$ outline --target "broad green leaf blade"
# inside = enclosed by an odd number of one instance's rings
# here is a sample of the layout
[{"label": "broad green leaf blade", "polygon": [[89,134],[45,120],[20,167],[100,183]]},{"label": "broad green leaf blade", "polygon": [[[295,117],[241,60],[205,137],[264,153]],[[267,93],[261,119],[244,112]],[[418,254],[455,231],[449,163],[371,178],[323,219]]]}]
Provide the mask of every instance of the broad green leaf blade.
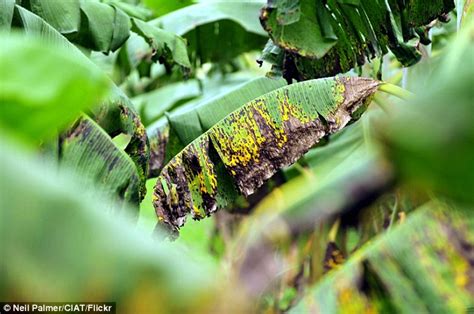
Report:
[{"label": "broad green leaf blade", "polygon": [[15,5],[15,0],[1,0],[0,3],[0,30],[4,30],[9,31],[11,28],[11,24],[12,22]]},{"label": "broad green leaf blade", "polygon": [[[36,160],[10,142],[2,138],[0,148],[0,226],[1,233],[0,245],[7,258],[0,259],[0,298],[5,301],[16,301],[21,294],[22,301],[84,300],[100,296],[101,300],[114,300],[117,304],[117,312],[125,313],[154,311],[167,313],[199,311],[205,313],[216,307],[224,309],[230,300],[220,302],[216,291],[224,292],[222,284],[217,288],[216,272],[210,261],[178,246],[153,241],[148,234],[139,231],[126,216],[106,213],[111,200],[98,197],[86,190],[80,181],[51,165],[42,160]],[[157,297],[164,298],[156,304]],[[232,301],[236,301],[234,290]]]},{"label": "broad green leaf blade", "polygon": [[198,80],[188,80],[188,81],[173,83],[150,92],[141,94],[131,99],[135,107],[140,113],[140,115],[145,124],[149,124],[154,121],[157,120],[163,116],[165,112],[170,110],[179,103],[196,97],[201,94]]},{"label": "broad green leaf blade", "polygon": [[[337,37],[333,38],[326,38],[323,33],[322,27],[318,21],[318,11],[326,12],[325,8],[317,8],[318,1],[308,1],[302,0],[298,7],[300,14],[300,19],[290,24],[281,22],[282,17],[290,14],[283,1],[277,2],[276,11],[269,13],[268,9],[262,13],[262,19],[267,30],[280,47],[289,50],[297,51],[299,55],[306,57],[319,59],[325,55],[337,42]],[[326,23],[331,27],[329,21],[323,21]],[[273,5],[267,8],[273,8]]]},{"label": "broad green leaf blade", "polygon": [[[64,50],[68,57],[84,65],[85,77],[91,76],[92,80],[99,72],[107,85],[113,87],[111,96],[103,102],[101,106],[94,108],[94,119],[113,137],[121,133],[131,135],[131,140],[125,151],[128,153],[137,166],[139,176],[142,180],[141,189],[144,196],[145,181],[148,174],[149,146],[145,130],[129,99],[102,73],[98,67],[79,50],[58,32],[39,17],[19,6],[16,5],[14,25],[24,27],[25,32],[39,36],[48,43],[51,49],[58,47],[60,52]],[[70,97],[75,98],[65,104],[61,103],[62,108],[69,111],[65,114],[60,110],[56,110],[45,118],[37,119],[34,113],[30,111],[28,117],[36,123],[42,121],[49,126],[55,126],[47,120],[57,115],[64,119],[75,112],[68,109],[68,105],[79,103],[84,105],[70,118],[69,124],[78,116],[81,110],[88,109],[85,102],[90,98],[96,97],[94,93],[82,94],[87,90],[81,86],[81,79],[70,83],[74,85],[69,92],[65,90],[54,91],[65,94],[64,101]],[[34,76],[27,76],[21,79],[31,79],[25,86],[31,86],[48,82],[43,77],[47,70],[41,66],[43,73]],[[61,67],[51,83],[51,88],[56,88],[56,81],[66,83],[62,73],[68,67]],[[49,54],[45,53],[36,58],[47,58]],[[24,92],[22,97],[35,94]],[[35,136],[41,135],[41,132],[34,131]],[[94,88],[100,88],[99,84],[94,83]],[[57,67],[51,59],[51,67]],[[42,131],[47,131],[48,127],[41,127]],[[99,104],[101,99],[97,99],[95,105]],[[45,99],[55,94],[47,94]],[[29,122],[23,117],[21,121]],[[75,90],[77,94],[70,93]],[[61,93],[58,97],[64,97]],[[35,101],[41,100],[38,97]],[[64,127],[68,123],[64,122]]]},{"label": "broad green leaf blade", "polygon": [[115,11],[113,7],[99,2],[91,1],[84,1],[81,3],[82,19],[81,32],[83,35],[84,39],[83,43],[87,44],[87,46],[91,46],[94,50],[100,51],[105,53],[111,50],[111,45],[115,28],[118,26],[114,25],[115,15]]},{"label": "broad green leaf blade", "polygon": [[80,4],[80,0],[56,1],[55,2],[42,0],[30,0],[29,2],[31,11],[43,19],[60,33],[65,34],[76,33],[79,31],[81,18]]},{"label": "broad green leaf blade", "polygon": [[[12,27],[21,27],[25,33],[39,35],[45,40],[53,44],[70,48],[74,46],[71,43],[41,18],[33,13],[17,5],[15,7],[14,17],[12,21]],[[74,49],[76,54],[82,54],[76,49]]]},{"label": "broad green leaf blade", "polygon": [[[16,26],[38,29],[43,28],[42,33],[48,29],[43,24],[47,25],[53,28],[73,42],[86,48],[106,53],[117,50],[125,41],[130,36],[130,17],[118,8],[98,1],[81,1],[77,0],[65,1],[53,5],[51,1],[39,0],[32,0],[27,2],[19,2],[17,9],[21,15],[21,22],[13,21]],[[33,15],[38,18],[33,18],[29,15]],[[28,15],[25,12],[31,13]]]},{"label": "broad green leaf blade", "polygon": [[258,15],[263,3],[262,1],[252,1],[242,0],[232,1],[218,0],[199,3],[175,11],[160,17],[150,22],[150,24],[161,27],[166,30],[182,36],[188,41],[191,61],[197,60],[202,64],[207,62],[224,63],[229,62],[234,58],[244,52],[261,49],[266,40],[266,35],[259,22]]},{"label": "broad green leaf blade", "polygon": [[134,163],[126,153],[115,145],[109,135],[96,124],[93,120],[86,116],[82,116],[66,134],[62,136],[61,143],[60,164],[67,169],[71,169],[80,175],[78,180],[84,180],[83,184],[86,186],[93,186],[97,189],[90,193],[98,193],[111,199],[115,199],[117,203],[124,201],[123,206],[138,209],[138,205],[144,196],[141,190],[142,178],[139,176],[137,168]]},{"label": "broad green leaf blade", "polygon": [[241,193],[250,195],[278,170],[293,163],[326,135],[334,133],[342,128],[349,122],[356,111],[367,106],[369,97],[377,90],[379,82],[363,78],[347,78],[343,77],[309,81],[284,87],[255,99],[227,116],[190,144],[179,154],[173,158],[163,170],[156,183],[154,204],[160,221],[175,231],[184,223],[186,214],[192,212],[193,218],[198,219],[210,214],[232,197],[232,185],[223,172],[222,165]]},{"label": "broad green leaf blade", "polygon": [[131,25],[130,18],[125,12],[118,8],[114,6],[115,14],[112,40],[110,50],[115,51],[121,47],[130,36],[130,31]]},{"label": "broad green leaf blade", "polygon": [[164,57],[168,64],[172,64],[171,60],[184,67],[189,68],[191,65],[188,57],[185,40],[175,34],[154,26],[150,23],[145,22],[134,18],[132,18],[134,29],[137,33],[147,40],[150,45],[157,51],[157,55]]},{"label": "broad green leaf blade", "polygon": [[175,33],[179,35],[183,35],[194,29],[197,26],[202,25],[221,20],[231,20],[242,26],[246,31],[262,35],[266,35],[258,20],[258,12],[263,7],[264,1],[258,1],[240,0],[232,1],[218,0],[213,1],[198,3],[194,5],[185,7],[153,20],[151,23],[155,25],[160,26],[167,30]]},{"label": "broad green leaf blade", "polygon": [[1,109],[0,120],[2,130],[16,135],[29,142],[38,143],[43,140],[51,139],[57,132],[65,127],[75,119],[82,111],[99,104],[110,88],[110,84],[106,76],[99,69],[91,67],[89,63],[80,58],[76,58],[68,49],[58,46],[51,46],[47,41],[31,36],[13,34],[1,37],[2,47],[0,54],[0,83],[2,90],[0,97]]},{"label": "broad green leaf blade", "polygon": [[[474,223],[473,216],[467,211],[450,207],[444,204],[429,203],[418,210],[403,223],[364,247],[338,270],[328,274],[324,279],[306,292],[304,298],[289,312],[294,313],[323,311],[328,313],[387,312],[420,313],[445,313],[464,312],[473,305],[474,292],[472,288],[472,254]],[[446,302],[439,302],[439,300],[450,300]]]},{"label": "broad green leaf blade", "polygon": [[189,5],[193,4],[196,1],[190,0],[177,0],[173,1],[163,0],[144,0],[143,3],[148,7],[152,9],[154,13],[158,16],[160,16],[167,13],[172,12]]},{"label": "broad green leaf blade", "polygon": [[143,6],[139,4],[132,3],[126,2],[122,0],[102,0],[102,2],[113,5],[115,7],[120,9],[125,12],[128,16],[138,18],[142,20],[148,20],[152,17],[153,13],[153,12],[146,7]]}]

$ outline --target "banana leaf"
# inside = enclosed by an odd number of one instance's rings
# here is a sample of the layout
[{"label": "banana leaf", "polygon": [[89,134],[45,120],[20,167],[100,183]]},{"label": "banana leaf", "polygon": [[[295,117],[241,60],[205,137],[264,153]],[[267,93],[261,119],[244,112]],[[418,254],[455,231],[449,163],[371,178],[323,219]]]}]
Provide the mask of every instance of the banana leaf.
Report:
[{"label": "banana leaf", "polygon": [[112,137],[124,134],[130,137],[130,140],[126,146],[125,151],[130,157],[136,165],[136,170],[140,179],[140,195],[139,200],[142,200],[146,192],[146,188],[145,184],[149,171],[150,147],[145,128],[142,123],[139,116],[134,109],[131,102],[118,87],[114,86],[112,90],[112,95],[98,107],[92,110],[92,115],[94,120]]},{"label": "banana leaf", "polygon": [[[345,72],[375,57],[382,57],[390,49],[404,67],[412,65],[420,60],[421,54],[417,49],[419,42],[429,44],[429,39],[423,35],[426,31],[425,26],[437,18],[445,20],[444,16],[454,8],[454,1],[437,0],[428,2],[418,0],[404,1],[340,1],[300,0],[296,5],[294,1],[270,1],[262,11],[261,18],[262,24],[272,40],[282,50],[279,52],[281,61],[277,65],[288,80],[294,79],[301,80],[329,76]],[[269,59],[268,48],[263,57]]]},{"label": "banana leaf", "polygon": [[244,52],[260,49],[266,43],[266,35],[258,21],[258,14],[263,5],[263,1],[251,1],[245,0],[231,1],[219,0],[194,4],[161,16],[154,20],[150,21],[151,24],[182,36],[188,41],[190,56],[193,62],[198,61],[202,64],[208,62],[225,63]]},{"label": "banana leaf", "polygon": [[[121,149],[116,146],[109,135],[96,123],[89,117],[83,116],[62,136],[60,144],[60,165],[66,169],[74,169],[81,174],[78,180],[83,180],[83,186],[95,186],[95,182],[99,180],[100,184],[90,194],[98,193],[116,201],[116,205],[122,203],[122,209],[127,207],[134,208],[138,212],[138,205],[145,195],[142,189],[142,180],[132,159]],[[114,210],[121,210],[117,205]]]},{"label": "banana leaf", "polygon": [[161,16],[170,12],[177,10],[186,6],[194,4],[197,1],[189,0],[177,0],[173,1],[163,0],[144,0],[143,2],[148,8],[152,9],[154,13],[158,16]]},{"label": "banana leaf", "polygon": [[131,100],[138,112],[140,112],[140,116],[144,124],[148,125],[157,120],[164,115],[164,113],[171,110],[180,103],[195,98],[201,94],[198,80],[189,80],[184,82],[179,82],[170,84],[150,92],[141,94],[131,99]]},{"label": "banana leaf", "polygon": [[162,58],[162,63],[171,64],[176,63],[182,67],[189,68],[190,64],[187,52],[186,41],[175,33],[169,32],[153,25],[135,18],[132,18],[133,26],[133,30],[146,39],[156,54],[155,59]]},{"label": "banana leaf", "polygon": [[11,24],[13,19],[13,15],[15,6],[15,0],[3,0],[1,1],[0,2],[0,8],[2,8],[2,10],[0,10],[0,30],[4,30],[9,31],[11,28]]},{"label": "banana leaf", "polygon": [[75,43],[90,49],[106,53],[117,50],[126,40],[130,34],[130,17],[117,7],[97,1],[81,1],[77,0],[65,1],[53,4],[49,1],[43,0],[29,0],[21,2],[22,6],[40,17],[59,32]]},{"label": "banana leaf", "polygon": [[227,116],[190,144],[164,167],[155,187],[154,205],[160,222],[175,232],[184,222],[187,214],[191,213],[194,219],[202,218],[227,204],[236,194],[233,183],[242,194],[250,195],[278,170],[293,163],[324,137],[341,129],[354,118],[358,118],[380,83],[371,79],[342,77],[303,82],[284,87],[255,99]]},{"label": "banana leaf", "polygon": [[474,240],[472,236],[474,229],[474,222],[470,211],[452,207],[441,203],[432,202],[421,207],[402,224],[382,235],[362,248],[339,269],[330,273],[320,282],[306,291],[302,300],[289,313],[314,312],[340,313],[345,312],[352,313],[365,311],[385,313],[443,313],[464,312],[473,306],[474,292],[472,286],[472,264]]}]

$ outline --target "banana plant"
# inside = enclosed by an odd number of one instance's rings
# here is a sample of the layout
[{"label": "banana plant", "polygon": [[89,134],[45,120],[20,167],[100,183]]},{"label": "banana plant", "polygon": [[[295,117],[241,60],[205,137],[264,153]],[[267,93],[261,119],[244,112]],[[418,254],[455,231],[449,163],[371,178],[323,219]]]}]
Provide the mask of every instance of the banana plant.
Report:
[{"label": "banana plant", "polygon": [[223,64],[231,61],[237,56],[244,52],[260,49],[267,39],[266,33],[258,22],[258,12],[263,5],[263,1],[241,0],[234,1],[219,0],[215,1],[205,1],[187,6],[158,17],[148,23],[184,37],[189,43],[189,49],[191,60],[200,64],[211,62]]}]

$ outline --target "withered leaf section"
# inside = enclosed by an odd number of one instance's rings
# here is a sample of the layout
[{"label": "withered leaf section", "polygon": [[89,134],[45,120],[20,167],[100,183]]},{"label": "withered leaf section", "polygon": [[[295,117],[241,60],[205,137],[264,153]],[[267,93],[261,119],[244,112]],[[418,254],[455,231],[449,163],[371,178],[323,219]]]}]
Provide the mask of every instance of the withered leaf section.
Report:
[{"label": "withered leaf section", "polygon": [[300,80],[331,76],[348,71],[355,66],[364,64],[366,60],[382,56],[390,50],[404,66],[412,65],[420,60],[421,54],[418,50],[419,44],[429,44],[428,31],[431,22],[436,19],[445,21],[449,12],[454,8],[454,0],[435,0],[431,1],[415,0],[402,1],[398,0],[383,1],[379,0],[350,1],[332,0],[269,0],[267,6],[263,8],[260,16],[261,22],[271,39],[261,57],[274,65],[273,73],[282,73],[287,80],[295,79]]},{"label": "withered leaf section", "polygon": [[138,173],[137,168],[132,159],[122,150],[115,146],[111,138],[100,126],[89,117],[84,114],[75,124],[61,139],[60,154],[60,164],[61,166],[81,173],[81,179],[85,190],[89,190],[89,186],[94,186],[92,193],[99,193],[107,196],[123,206],[119,209],[133,207],[137,210],[134,214],[138,214],[138,205],[143,196],[141,191],[142,187],[142,181]]},{"label": "withered leaf section", "polygon": [[225,206],[230,199],[239,193],[249,196],[277,171],[293,163],[324,137],[338,131],[363,112],[380,83],[369,78],[339,77],[307,81],[283,87],[252,100],[227,116],[177,154],[163,169],[155,186],[153,202],[159,221],[173,231],[177,231],[185,222],[186,215],[190,213],[194,219],[200,219]]},{"label": "withered leaf section", "polygon": [[123,94],[119,89],[115,87],[110,98],[95,110],[92,115],[94,120],[112,137],[122,134],[130,135],[130,141],[126,147],[125,151],[136,165],[136,170],[140,178],[141,184],[139,201],[145,196],[146,190],[145,182],[148,176],[149,169],[150,147],[145,128],[141,121],[139,116],[128,97]]},{"label": "withered leaf section", "polygon": [[465,312],[471,307],[474,294],[474,274],[472,266],[474,262],[473,217],[470,210],[453,207],[438,203],[427,203],[415,211],[403,224],[380,236],[362,248],[343,265],[326,276],[314,286],[307,289],[304,296],[289,313],[318,313],[331,308],[330,312],[353,313],[371,312],[376,313],[448,313]]}]

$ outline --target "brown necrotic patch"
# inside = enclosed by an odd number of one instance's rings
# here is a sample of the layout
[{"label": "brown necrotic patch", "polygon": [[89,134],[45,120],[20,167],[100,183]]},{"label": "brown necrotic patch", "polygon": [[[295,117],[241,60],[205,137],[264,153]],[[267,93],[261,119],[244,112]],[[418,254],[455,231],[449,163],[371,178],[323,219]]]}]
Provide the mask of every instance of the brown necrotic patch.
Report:
[{"label": "brown necrotic patch", "polygon": [[187,215],[191,213],[194,219],[200,219],[206,217],[216,210],[217,181],[213,163],[209,156],[209,137],[203,136],[196,142],[191,144],[181,153],[174,157],[167,166],[163,169],[155,187],[154,192],[153,203],[159,220],[173,231],[177,231],[184,223]]}]

